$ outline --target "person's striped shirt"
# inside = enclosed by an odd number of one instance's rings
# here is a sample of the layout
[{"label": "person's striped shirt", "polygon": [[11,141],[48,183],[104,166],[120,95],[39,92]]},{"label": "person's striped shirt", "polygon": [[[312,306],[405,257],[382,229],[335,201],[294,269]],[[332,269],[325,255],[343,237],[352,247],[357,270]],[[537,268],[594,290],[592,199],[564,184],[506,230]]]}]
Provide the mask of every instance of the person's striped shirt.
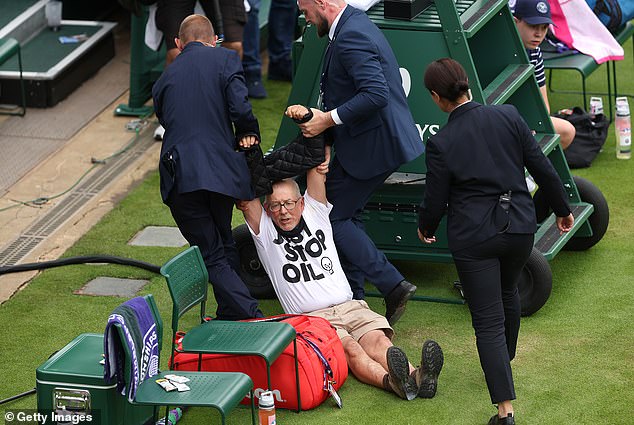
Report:
[{"label": "person's striped shirt", "polygon": [[533,65],[536,79],[539,87],[543,87],[546,83],[544,68],[543,57],[541,51],[539,47],[535,49],[526,49],[529,59],[529,63]]}]

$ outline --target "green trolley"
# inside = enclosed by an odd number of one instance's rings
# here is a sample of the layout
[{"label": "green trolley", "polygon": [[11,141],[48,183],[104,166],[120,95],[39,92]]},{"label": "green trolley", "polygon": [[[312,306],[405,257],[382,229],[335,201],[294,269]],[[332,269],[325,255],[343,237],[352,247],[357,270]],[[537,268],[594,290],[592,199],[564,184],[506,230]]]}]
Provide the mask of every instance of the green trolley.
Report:
[{"label": "green trolley", "polygon": [[[383,1],[378,3],[367,11],[368,16],[382,30],[392,47],[399,63],[405,91],[423,143],[446,123],[447,117],[435,106],[423,84],[424,70],[430,62],[442,57],[452,57],[461,63],[467,71],[474,100],[484,104],[514,104],[527,121],[544,153],[551,161],[565,186],[575,218],[574,228],[567,234],[559,235],[554,216],[542,199],[538,190],[534,196],[539,225],[533,250],[520,278],[519,287],[523,315],[530,315],[543,306],[549,297],[552,286],[552,274],[548,263],[562,249],[585,250],[597,243],[607,231],[609,213],[607,202],[599,190],[587,180],[572,176],[538,89],[533,70],[518,34],[506,0],[438,0],[410,20],[385,18]],[[417,237],[416,230],[419,205],[424,195],[426,166],[423,155],[393,173],[370,200],[362,214],[366,230],[377,246],[391,259],[436,262],[451,262],[452,258],[447,245],[445,221],[437,233],[438,242],[431,245],[422,244]],[[318,38],[314,27],[306,27],[306,31],[294,48],[295,78],[287,104],[316,105],[319,93],[319,81],[326,40]],[[274,295],[246,228],[236,228],[234,232],[241,257],[241,274],[255,296]],[[286,116],[282,122],[275,147],[282,146],[298,134],[297,126]]]}]

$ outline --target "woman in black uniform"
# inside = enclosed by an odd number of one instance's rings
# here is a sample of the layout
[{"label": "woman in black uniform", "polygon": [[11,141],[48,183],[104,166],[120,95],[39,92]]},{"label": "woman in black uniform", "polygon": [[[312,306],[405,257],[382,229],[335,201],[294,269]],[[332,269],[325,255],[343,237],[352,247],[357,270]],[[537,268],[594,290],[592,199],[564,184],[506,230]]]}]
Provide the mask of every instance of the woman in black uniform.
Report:
[{"label": "woman in black uniform", "polygon": [[514,424],[512,400],[516,399],[510,363],[515,354],[520,322],[520,302],[517,284],[518,277],[532,250],[536,223],[533,202],[525,182],[524,166],[531,173],[557,216],[557,226],[562,233],[570,230],[574,221],[563,186],[551,163],[543,154],[526,123],[513,105],[487,106],[471,101],[466,71],[454,59],[444,58],[431,63],[426,70],[424,82],[434,101],[441,110],[450,114],[446,125],[427,141],[426,154],[427,176],[425,197],[419,212],[419,238],[426,243],[435,243],[435,232],[443,215],[448,214],[448,242],[471,314],[476,337],[477,348],[492,402],[498,406],[498,413],[490,419],[489,424]]}]

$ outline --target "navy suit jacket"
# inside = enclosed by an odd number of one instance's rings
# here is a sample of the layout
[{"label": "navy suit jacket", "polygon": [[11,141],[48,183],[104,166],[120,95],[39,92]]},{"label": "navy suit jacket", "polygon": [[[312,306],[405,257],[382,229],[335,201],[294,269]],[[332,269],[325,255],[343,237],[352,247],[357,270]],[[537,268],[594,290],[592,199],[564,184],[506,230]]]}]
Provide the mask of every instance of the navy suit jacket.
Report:
[{"label": "navy suit jacket", "polygon": [[424,147],[408,106],[397,61],[392,50],[380,29],[360,10],[347,5],[335,29],[334,37],[327,49],[324,60],[322,82],[322,102],[325,110],[337,109],[338,114],[344,124],[333,127],[334,144],[337,157],[346,172],[358,179],[367,179],[397,168],[404,163],[414,159],[424,152]]},{"label": "navy suit jacket", "polygon": [[182,193],[204,190],[220,193],[239,199],[253,199],[250,184],[250,176],[244,153],[236,151],[236,138],[246,134],[253,134],[259,137],[259,128],[250,105],[240,59],[235,51],[219,47],[213,48],[198,42],[190,42],[162,74],[152,89],[155,111],[160,123],[165,129],[159,166],[162,199],[165,203],[172,190]]},{"label": "navy suit jacket", "polygon": [[507,223],[507,216],[498,201],[501,194],[512,191],[507,233],[527,234],[536,232],[536,222],[533,201],[525,181],[524,166],[528,170],[540,187],[557,216],[566,216],[571,212],[561,181],[550,162],[542,152],[527,125],[513,105],[485,106],[472,101],[461,106],[451,112],[447,124],[435,135],[428,140],[426,150],[427,177],[425,197],[419,213],[419,228],[424,235],[433,236],[442,217],[446,211],[448,218],[448,239],[450,250],[454,251],[472,246],[491,238],[504,229]]}]

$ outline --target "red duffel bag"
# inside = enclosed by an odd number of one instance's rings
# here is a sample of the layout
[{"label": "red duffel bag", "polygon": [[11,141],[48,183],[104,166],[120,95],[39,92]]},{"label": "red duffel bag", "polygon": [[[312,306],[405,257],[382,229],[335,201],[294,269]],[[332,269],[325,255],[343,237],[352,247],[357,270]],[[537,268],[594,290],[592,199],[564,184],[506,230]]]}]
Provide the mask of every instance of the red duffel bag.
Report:
[{"label": "red duffel bag", "polygon": [[[325,385],[325,381],[331,381],[333,389],[338,390],[348,377],[348,369],[343,347],[336,331],[328,321],[319,317],[303,315],[281,315],[271,317],[263,320],[278,320],[291,324],[297,332],[297,348],[301,401],[301,410],[309,410],[323,403],[330,394]],[[204,354],[202,358],[201,371],[220,371],[242,372],[250,376],[254,383],[255,388],[254,393],[256,397],[267,388],[266,364],[263,359],[257,356],[245,356],[221,354]],[[298,405],[293,344],[291,343],[271,366],[271,384],[276,408],[297,410]],[[174,352],[173,369],[178,370],[197,371],[199,354]],[[241,403],[246,404],[251,403],[246,397]],[[180,339],[176,345],[181,348]]]}]

